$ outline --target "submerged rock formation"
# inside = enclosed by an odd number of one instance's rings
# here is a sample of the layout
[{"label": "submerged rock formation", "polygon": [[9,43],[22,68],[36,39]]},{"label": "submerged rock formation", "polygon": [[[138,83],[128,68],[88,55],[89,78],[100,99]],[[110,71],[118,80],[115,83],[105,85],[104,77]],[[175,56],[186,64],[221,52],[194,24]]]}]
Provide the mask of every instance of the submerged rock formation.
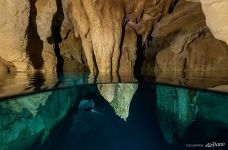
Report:
[{"label": "submerged rock formation", "polygon": [[0,102],[0,135],[0,140],[1,150],[28,149],[32,148],[33,145],[39,140],[41,145],[46,139],[49,135],[50,131],[56,126],[58,122],[64,118],[69,111],[74,105],[78,97],[77,88],[72,88],[70,89],[66,89],[59,91],[55,91],[44,93],[40,93],[32,95],[28,95],[23,97],[15,98]]},{"label": "submerged rock formation", "polygon": [[118,84],[98,84],[97,86],[100,93],[104,98],[104,99],[108,101],[115,111],[116,115],[125,120],[126,121],[129,115],[129,110],[131,101],[138,87],[138,84],[129,83],[120,83]]},{"label": "submerged rock formation", "polygon": [[184,89],[184,88],[159,85],[158,84],[157,88],[157,100],[156,102],[158,119],[160,123],[160,127],[163,134],[166,140],[170,144],[174,142],[175,138],[181,137],[185,134],[189,127],[193,124],[199,127],[203,131],[205,135],[211,137],[215,137],[224,130],[228,128],[228,110],[226,109],[228,104],[228,99],[227,95],[216,93],[208,92],[197,90]]},{"label": "submerged rock formation", "polygon": [[[163,134],[168,143],[173,143],[175,137],[177,136],[182,137],[188,128],[196,118],[197,109],[195,99],[193,99],[195,92],[187,89],[185,89],[166,86],[162,86],[158,85],[156,89],[157,89],[157,100],[156,102],[158,114],[158,119],[160,123],[160,127]],[[163,93],[165,92],[166,94]]]}]

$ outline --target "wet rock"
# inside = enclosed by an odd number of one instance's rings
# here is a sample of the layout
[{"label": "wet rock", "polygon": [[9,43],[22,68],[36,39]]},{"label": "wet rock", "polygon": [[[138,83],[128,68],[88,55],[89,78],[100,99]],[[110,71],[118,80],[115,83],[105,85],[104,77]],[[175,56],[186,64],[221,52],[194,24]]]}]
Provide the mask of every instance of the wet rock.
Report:
[{"label": "wet rock", "polygon": [[6,101],[1,101],[0,104],[0,140],[1,138],[0,144],[2,150],[17,149],[27,149],[32,147],[32,145],[39,141],[43,142],[48,136],[52,128],[66,115],[70,108],[72,108],[74,103],[77,99],[78,94],[77,92],[77,88],[72,88],[70,89],[66,89],[59,91],[55,91],[44,93],[40,93],[32,95],[25,96],[23,97],[13,98]]},{"label": "wet rock", "polygon": [[197,120],[198,124],[205,133],[207,135],[211,137],[216,135],[223,130],[228,128],[228,113],[227,109],[228,105],[228,96],[224,94],[214,93],[198,91],[196,95],[197,106],[199,111],[198,110],[197,116]]},{"label": "wet rock", "polygon": [[104,99],[108,101],[115,111],[116,115],[125,120],[126,121],[128,117],[129,113],[129,109],[131,101],[138,87],[138,84],[134,84],[130,83],[131,84],[123,83],[125,84],[118,83],[120,84],[101,84],[97,85],[98,89],[100,93],[104,98]]},{"label": "wet rock", "polygon": [[192,90],[179,87],[166,86],[162,85],[157,85],[156,91],[157,99],[156,104],[158,115],[158,119],[160,123],[160,127],[163,134],[165,138],[168,143],[173,143],[176,137],[181,137],[186,136],[187,131],[192,124],[202,129],[202,130],[207,137],[209,136],[210,138],[218,136],[222,131],[228,129],[228,118],[227,103],[228,105],[227,99],[227,95],[219,93],[197,90]]},{"label": "wet rock", "polygon": [[197,110],[194,98],[194,91],[193,91],[186,89],[172,87],[166,86],[158,85],[156,89],[157,99],[156,103],[160,125],[161,130],[164,136],[168,143],[173,143],[175,137],[177,136],[182,137],[186,131],[188,127],[192,124],[196,117]]}]

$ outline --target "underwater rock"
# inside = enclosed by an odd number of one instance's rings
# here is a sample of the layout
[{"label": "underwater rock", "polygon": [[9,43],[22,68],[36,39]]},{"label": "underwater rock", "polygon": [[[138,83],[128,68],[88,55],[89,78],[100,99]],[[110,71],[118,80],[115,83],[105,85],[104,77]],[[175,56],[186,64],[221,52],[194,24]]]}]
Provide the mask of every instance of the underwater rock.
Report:
[{"label": "underwater rock", "polygon": [[189,127],[193,124],[200,128],[204,131],[205,135],[211,137],[215,137],[224,130],[228,130],[228,112],[227,108],[228,102],[228,95],[214,92],[208,92],[199,90],[187,89],[180,87],[176,87],[161,85],[157,85],[156,91],[157,99],[156,103],[158,119],[160,123],[160,127],[164,137],[169,144],[173,143],[176,138],[184,136]]},{"label": "underwater rock", "polygon": [[197,109],[196,104],[193,98],[194,96],[194,91],[189,90],[187,89],[171,87],[167,86],[157,85],[156,92],[157,96],[157,100],[156,103],[158,119],[160,123],[160,127],[163,134],[168,143],[173,143],[175,135],[176,136],[182,137],[187,129],[192,123],[195,119],[196,117]]},{"label": "underwater rock", "polygon": [[138,87],[138,84],[126,83],[119,83],[117,84],[98,84],[97,86],[100,93],[104,98],[104,99],[108,101],[113,108],[117,116],[118,116],[126,121],[129,115],[129,109],[131,101]]},{"label": "underwater rock", "polygon": [[77,88],[72,88],[68,89],[64,89],[45,93],[40,93],[32,95],[10,99],[6,101],[1,101],[0,104],[0,144],[2,150],[19,149],[27,149],[31,148],[33,144],[34,144],[38,141],[44,142],[49,135],[50,132],[53,127],[67,114],[69,110],[73,107],[78,95]]},{"label": "underwater rock", "polygon": [[19,100],[15,99],[8,100],[7,104],[3,105],[3,110],[4,108],[5,107],[10,106],[10,108],[9,109],[17,113],[21,113],[23,110],[24,109],[29,111],[34,117],[38,114],[36,113],[40,110],[38,110],[40,106],[44,106],[48,98],[51,94],[51,92],[48,92],[46,93],[31,95],[24,97],[20,98]]},{"label": "underwater rock", "polygon": [[228,96],[225,94],[215,93],[198,91],[195,98],[197,103],[198,110],[196,122],[197,120],[198,124],[205,133],[206,135],[211,136],[209,137],[215,136],[221,131],[228,128],[228,109],[227,111],[228,105]]}]

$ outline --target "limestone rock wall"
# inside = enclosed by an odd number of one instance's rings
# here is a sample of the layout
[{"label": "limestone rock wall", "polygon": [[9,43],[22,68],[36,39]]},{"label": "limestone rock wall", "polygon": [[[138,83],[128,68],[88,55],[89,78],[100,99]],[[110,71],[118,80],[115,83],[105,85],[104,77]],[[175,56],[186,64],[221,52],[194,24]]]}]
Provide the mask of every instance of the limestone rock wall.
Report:
[{"label": "limestone rock wall", "polygon": [[[26,34],[26,31],[29,23],[30,9],[29,0],[1,0],[0,5],[0,55],[0,59],[2,59],[11,65],[15,66],[18,71],[26,71],[28,67],[28,62],[29,60],[25,50],[28,42],[28,38]],[[10,66],[6,64],[2,64],[3,68],[5,67],[10,69]]]},{"label": "limestone rock wall", "polygon": [[211,29],[210,30],[216,38],[225,42],[226,42],[228,46],[228,16],[227,18],[228,10],[228,4],[227,0],[200,0],[200,1],[202,5],[202,9],[205,15],[206,19],[207,26]]},{"label": "limestone rock wall", "polygon": [[[151,72],[147,70],[154,70],[158,76],[161,74],[157,72],[170,72],[176,74],[183,75],[183,73],[188,74],[188,72],[202,72],[222,71],[227,72],[227,58],[228,46],[224,43],[214,38],[214,37],[208,28],[205,21],[205,17],[199,2],[190,2],[183,0],[179,0],[174,8],[172,13],[165,15],[155,26],[151,36],[153,37],[151,44],[151,48],[146,49],[146,61],[143,66],[144,72]],[[148,60],[154,59],[155,56],[155,63],[150,63],[150,69],[148,65]],[[189,13],[190,10],[193,13]]]},{"label": "limestone rock wall", "polygon": [[[41,58],[39,59],[43,59],[43,66],[40,67],[46,71],[51,72],[56,71],[57,58],[56,57],[54,49],[55,47],[53,37],[53,31],[54,19],[54,15],[56,15],[57,11],[57,5],[56,0],[37,0],[35,4],[37,11],[36,21],[37,27],[37,32],[41,41],[42,45],[40,54],[39,54]],[[51,36],[51,41],[48,41],[48,37],[49,39]]]},{"label": "limestone rock wall", "polygon": [[[227,71],[227,46],[214,38],[227,42],[227,1],[223,0],[200,0],[201,6],[198,0],[138,0],[134,1],[126,0],[101,0],[97,1],[87,0],[21,0],[23,1],[1,0],[0,5],[1,10],[0,17],[0,48],[1,72],[9,73],[16,71],[27,71],[42,70],[47,72],[66,71],[84,71],[89,69],[92,74],[110,74],[114,73],[127,74],[133,74],[135,63],[137,59],[137,50],[140,51],[139,46],[144,47],[151,52],[145,51],[145,60],[144,71],[146,67],[148,72],[154,72],[152,70],[182,72],[186,70],[208,71],[217,70]],[[214,58],[213,52],[215,49],[219,51]],[[147,46],[150,42],[151,36],[153,46]],[[141,44],[137,39],[141,36],[142,38]],[[204,44],[209,42],[209,47]],[[204,59],[199,59],[202,55]]]}]

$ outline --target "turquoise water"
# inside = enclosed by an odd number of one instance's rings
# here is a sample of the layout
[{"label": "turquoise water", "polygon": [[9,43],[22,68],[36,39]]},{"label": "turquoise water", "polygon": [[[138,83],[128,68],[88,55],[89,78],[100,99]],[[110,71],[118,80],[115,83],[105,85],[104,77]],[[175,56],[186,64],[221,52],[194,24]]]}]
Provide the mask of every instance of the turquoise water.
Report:
[{"label": "turquoise water", "polygon": [[29,83],[23,88],[22,93],[18,92],[5,93],[1,96],[0,107],[0,150],[22,150],[26,149],[63,150],[144,150],[159,149],[163,150],[189,149],[193,148],[198,149],[204,149],[211,147],[222,149],[228,149],[228,95],[223,91],[217,92],[211,88],[207,89],[203,88],[198,89],[180,85],[155,83],[157,82],[131,83],[94,83],[94,81],[88,82],[87,76],[80,76],[67,75],[58,77],[58,80],[52,80],[45,84],[48,80],[43,80],[42,76],[30,78]]}]

